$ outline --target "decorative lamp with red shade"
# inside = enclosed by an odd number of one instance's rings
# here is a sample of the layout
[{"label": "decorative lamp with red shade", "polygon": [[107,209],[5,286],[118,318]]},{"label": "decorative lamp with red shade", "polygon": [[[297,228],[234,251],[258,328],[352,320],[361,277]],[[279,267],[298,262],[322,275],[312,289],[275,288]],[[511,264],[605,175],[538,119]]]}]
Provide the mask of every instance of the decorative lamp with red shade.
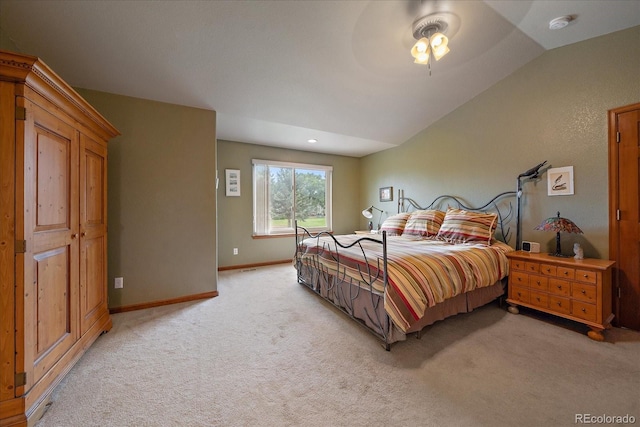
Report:
[{"label": "decorative lamp with red shade", "polygon": [[567,233],[583,234],[582,230],[577,225],[567,218],[560,217],[560,212],[557,212],[557,216],[546,219],[534,229],[541,231],[549,231],[556,232],[556,248],[555,253],[549,255],[560,257],[569,257],[561,254],[560,232]]}]

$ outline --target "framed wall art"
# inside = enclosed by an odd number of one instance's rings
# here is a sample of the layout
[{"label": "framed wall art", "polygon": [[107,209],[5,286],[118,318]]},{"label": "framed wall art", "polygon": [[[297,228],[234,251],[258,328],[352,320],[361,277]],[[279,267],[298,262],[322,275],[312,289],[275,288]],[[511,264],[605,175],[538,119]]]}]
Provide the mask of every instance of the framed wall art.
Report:
[{"label": "framed wall art", "polygon": [[381,187],[379,191],[379,198],[380,202],[385,202],[394,200],[393,199],[393,187]]},{"label": "framed wall art", "polygon": [[225,169],[226,187],[226,196],[240,196],[241,192],[240,177],[240,170],[232,169]]},{"label": "framed wall art", "polygon": [[574,195],[574,175],[573,166],[567,166],[569,167],[552,168],[547,170],[548,184],[548,196],[570,195]]}]

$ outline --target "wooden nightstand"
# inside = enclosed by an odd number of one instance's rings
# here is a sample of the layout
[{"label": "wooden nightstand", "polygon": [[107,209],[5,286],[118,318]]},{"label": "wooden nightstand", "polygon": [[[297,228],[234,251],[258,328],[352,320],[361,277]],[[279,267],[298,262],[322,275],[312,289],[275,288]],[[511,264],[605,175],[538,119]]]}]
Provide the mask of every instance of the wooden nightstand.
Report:
[{"label": "wooden nightstand", "polygon": [[609,327],[614,316],[612,312],[612,269],[614,261],[595,259],[576,260],[572,258],[562,258],[544,254],[537,254],[520,251],[507,253],[510,263],[508,294],[509,311],[515,314],[519,313],[518,306],[523,306],[569,319],[590,326],[588,336],[597,341],[604,341],[602,331]]}]

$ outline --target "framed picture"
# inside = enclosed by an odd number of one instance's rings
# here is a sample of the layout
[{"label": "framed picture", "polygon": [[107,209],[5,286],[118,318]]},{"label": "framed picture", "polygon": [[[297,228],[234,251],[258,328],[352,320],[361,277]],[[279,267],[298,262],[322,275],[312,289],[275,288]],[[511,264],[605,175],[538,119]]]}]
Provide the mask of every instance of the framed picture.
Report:
[{"label": "framed picture", "polygon": [[240,179],[240,170],[232,169],[225,169],[226,181],[226,196],[240,196],[241,192]]},{"label": "framed picture", "polygon": [[385,202],[394,200],[393,199],[393,187],[381,187],[379,191],[379,198],[380,202]]},{"label": "framed picture", "polygon": [[548,181],[548,196],[569,195],[574,195],[574,177],[573,166],[567,166],[569,167],[554,168],[548,169],[547,173]]}]

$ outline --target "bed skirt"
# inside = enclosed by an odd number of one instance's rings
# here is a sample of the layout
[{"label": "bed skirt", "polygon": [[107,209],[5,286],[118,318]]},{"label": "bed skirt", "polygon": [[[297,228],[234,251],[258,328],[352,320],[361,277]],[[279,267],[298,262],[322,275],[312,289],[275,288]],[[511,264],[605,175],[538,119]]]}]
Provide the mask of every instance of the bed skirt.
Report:
[{"label": "bed skirt", "polygon": [[424,316],[405,333],[395,326],[388,317],[384,307],[384,295],[375,291],[363,288],[360,283],[348,277],[340,279],[326,271],[319,270],[298,262],[298,281],[351,317],[374,334],[381,338],[387,349],[394,342],[406,340],[407,334],[417,333],[419,337],[422,329],[438,321],[457,314],[469,312],[492,301],[504,295],[505,283],[501,280],[491,286],[480,288],[454,297],[426,309]]}]

